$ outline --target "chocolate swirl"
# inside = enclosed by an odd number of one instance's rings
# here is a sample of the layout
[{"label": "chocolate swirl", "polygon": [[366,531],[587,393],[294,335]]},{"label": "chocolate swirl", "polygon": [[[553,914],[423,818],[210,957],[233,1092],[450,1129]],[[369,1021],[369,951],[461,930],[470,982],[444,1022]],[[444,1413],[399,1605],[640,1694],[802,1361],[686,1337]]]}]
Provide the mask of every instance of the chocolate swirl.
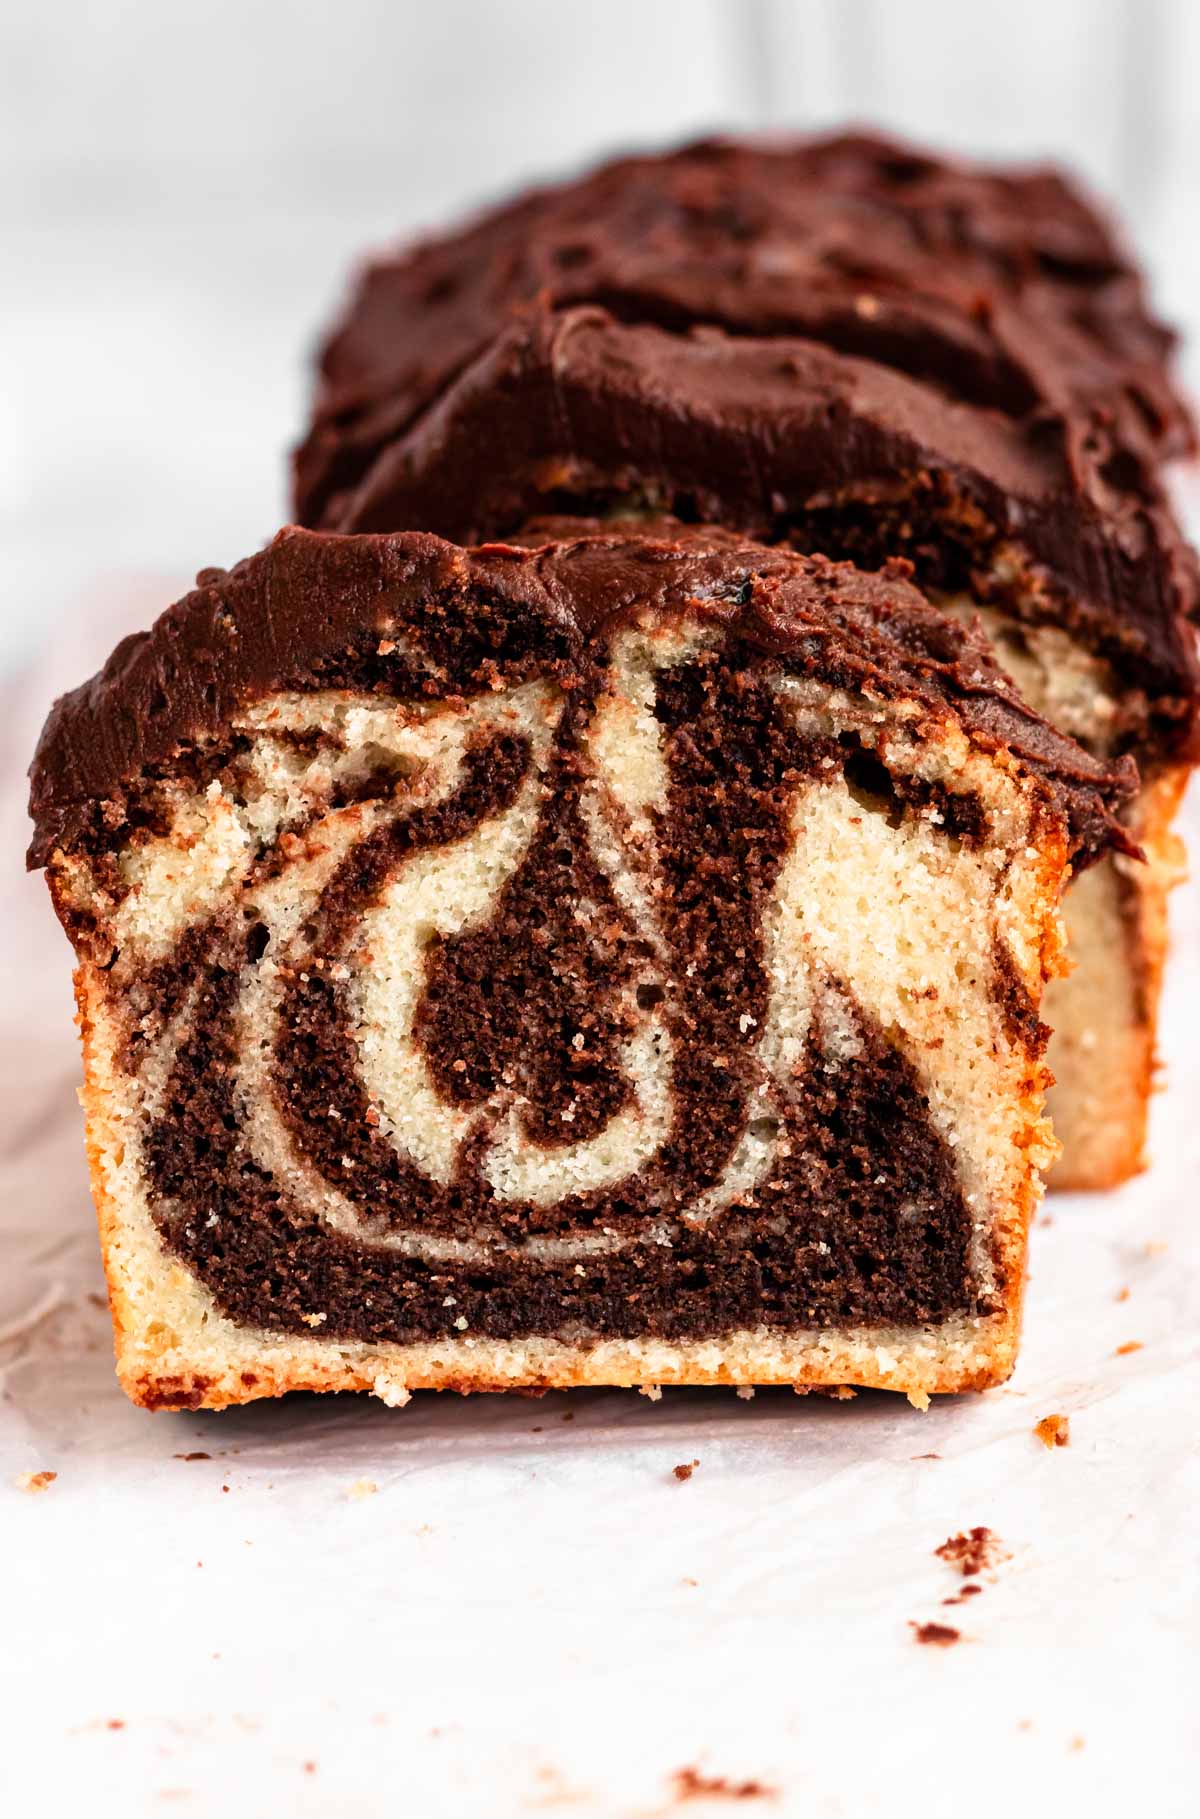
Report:
[{"label": "chocolate swirl", "polygon": [[[582,1328],[608,1334],[721,1331],[731,1323],[913,1322],[986,1309],[997,1285],[964,1200],[963,1166],[931,1111],[919,1045],[888,1040],[843,973],[852,952],[816,928],[808,973],[772,955],[772,929],[804,899],[791,828],[800,799],[863,770],[857,740],[800,732],[785,682],[672,637],[650,666],[616,655],[622,693],[601,703],[553,702],[537,686],[475,704],[459,734],[430,719],[458,760],[432,759],[403,792],[336,808],[259,861],[234,913],[213,919],[195,985],[155,1039],[130,1050],[150,1106],[142,1166],[162,1237],[239,1318],[296,1331],[320,1313],[324,1332],[381,1339]],[[638,739],[662,799],[648,799],[603,760]],[[862,797],[839,792],[835,827],[848,837]],[[626,690],[652,702],[641,727],[628,725]],[[365,1272],[371,1294],[346,1296],[342,1275]]]}]

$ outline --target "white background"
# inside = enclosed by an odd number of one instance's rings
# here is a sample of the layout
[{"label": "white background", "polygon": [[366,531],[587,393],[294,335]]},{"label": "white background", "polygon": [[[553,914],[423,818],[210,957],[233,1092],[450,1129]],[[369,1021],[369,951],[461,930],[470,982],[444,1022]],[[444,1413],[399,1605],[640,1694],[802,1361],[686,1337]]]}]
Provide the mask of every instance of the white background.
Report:
[{"label": "white background", "polygon": [[[1197,1473],[1200,892],[1181,895],[1151,1173],[1104,1200],[1057,1199],[1035,1235],[1026,1348],[1011,1386],[918,1415],[880,1395],[841,1405],[772,1392],[747,1403],[718,1392],[418,1401],[406,1411],[312,1399],[212,1416],[146,1417],[116,1391],[79,1135],[67,952],[36,879],[21,878],[22,771],[49,695],[92,670],[118,633],[149,620],[201,564],[234,560],[270,534],[284,513],[284,450],[303,422],[306,348],[361,247],[598,152],[722,125],[826,124],[857,114],[969,149],[1068,156],[1126,208],[1170,314],[1200,323],[1199,7],[1186,0],[846,0],[790,5],[744,0],[518,0],[514,2],[44,1],[0,19],[0,501],[5,583],[0,602],[0,914],[0,1810],[26,1813],[409,1816],[798,1814],[810,1819],[986,1819],[1004,1814],[1192,1815],[1197,1791]],[[992,1526],[1012,1553],[974,1601],[944,1608],[957,1583],[932,1549],[973,1524]],[[772,1802],[678,1802],[683,1767],[778,1789]],[[909,1622],[952,1621],[965,1640],[945,1651],[915,1645]],[[1071,1415],[1071,1446],[1046,1453],[1030,1430],[1052,1411]],[[59,1473],[43,1496],[14,1488],[22,1471]]]}]

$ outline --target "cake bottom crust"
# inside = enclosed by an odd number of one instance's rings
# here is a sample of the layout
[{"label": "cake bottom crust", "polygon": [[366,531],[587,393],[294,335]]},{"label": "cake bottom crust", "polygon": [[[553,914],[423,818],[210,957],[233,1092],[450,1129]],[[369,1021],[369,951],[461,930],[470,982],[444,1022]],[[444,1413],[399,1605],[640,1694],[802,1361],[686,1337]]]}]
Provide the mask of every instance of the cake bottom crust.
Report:
[{"label": "cake bottom crust", "polygon": [[294,1391],[369,1391],[390,1406],[403,1406],[417,1389],[467,1392],[542,1391],[583,1387],[750,1386],[791,1385],[794,1389],[855,1387],[900,1391],[922,1409],[933,1394],[988,1388],[1006,1380],[1015,1362],[1017,1334],[1006,1318],[963,1318],[935,1329],[836,1329],[782,1335],[764,1328],[738,1330],[718,1338],[681,1342],[630,1340],[572,1344],[543,1336],[505,1342],[471,1339],[405,1346],[309,1342],[243,1328],[224,1345],[214,1339],[190,1361],[186,1347],[176,1347],[154,1364],[137,1335],[117,1333],[117,1366],[122,1386],[133,1401],[149,1409],[217,1409]]}]

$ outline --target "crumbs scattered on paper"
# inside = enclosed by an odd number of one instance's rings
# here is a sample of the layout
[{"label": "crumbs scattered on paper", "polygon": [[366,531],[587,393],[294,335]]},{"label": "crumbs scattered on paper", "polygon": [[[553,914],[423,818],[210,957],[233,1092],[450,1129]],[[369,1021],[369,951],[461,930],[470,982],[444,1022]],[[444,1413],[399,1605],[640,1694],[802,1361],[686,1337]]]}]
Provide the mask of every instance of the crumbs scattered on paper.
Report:
[{"label": "crumbs scattered on paper", "polygon": [[1114,1356],[1121,1357],[1137,1352],[1144,1348],[1143,1342],[1134,1340],[1126,1342],[1115,1348]]},{"label": "crumbs scattered on paper", "polygon": [[364,1477],[351,1484],[346,1493],[347,1499],[356,1501],[362,1500],[378,1492],[378,1486],[376,1482]]},{"label": "crumbs scattered on paper", "polygon": [[673,1469],[673,1477],[682,1482],[690,1479],[700,1462],[698,1458],[688,1462],[677,1464]]}]

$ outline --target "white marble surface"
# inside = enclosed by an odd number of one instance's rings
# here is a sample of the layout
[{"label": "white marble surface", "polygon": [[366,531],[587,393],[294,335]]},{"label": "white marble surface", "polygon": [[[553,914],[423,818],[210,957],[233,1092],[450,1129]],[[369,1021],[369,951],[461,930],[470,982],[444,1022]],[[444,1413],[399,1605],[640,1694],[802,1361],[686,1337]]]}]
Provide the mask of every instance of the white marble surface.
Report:
[{"label": "white marble surface", "polygon": [[[918,1413],[881,1394],[838,1404],[772,1391],[742,1402],[732,1392],[596,1393],[529,1399],[419,1396],[402,1412],[362,1399],[304,1398],[217,1415],[140,1413],[117,1390],[81,1146],[66,948],[37,879],[8,874],[4,895],[0,1172],[0,1556],[4,1561],[0,1699],[7,1730],[0,1766],[10,1810],[318,1816],[518,1815],[559,1810],[618,1819],[725,1811],[726,1800],[681,1799],[681,1770],[776,1790],[736,1809],[842,1819],[991,1819],[1017,1810],[1190,1816],[1200,1767],[1196,1720],[1199,1278],[1200,890],[1179,892],[1164,1044],[1168,1089],[1155,1104],[1153,1168],[1118,1194],[1055,1199],[1034,1235],[1025,1350],[1010,1386]],[[0,849],[12,854],[24,833],[16,771],[50,691],[148,613],[164,584],[131,576],[117,593],[95,593],[33,683],[4,703]],[[946,1608],[960,1582],[932,1551],[950,1535],[982,1523],[1009,1552],[976,1599]],[[1071,1445],[1048,1453],[1031,1431],[1050,1412],[1070,1416]],[[946,1650],[915,1644],[911,1623],[951,1622],[964,1639]],[[35,1470],[58,1474],[42,1494],[21,1491],[16,1480]],[[1200,800],[1188,816],[1194,851],[1200,846]]]}]

